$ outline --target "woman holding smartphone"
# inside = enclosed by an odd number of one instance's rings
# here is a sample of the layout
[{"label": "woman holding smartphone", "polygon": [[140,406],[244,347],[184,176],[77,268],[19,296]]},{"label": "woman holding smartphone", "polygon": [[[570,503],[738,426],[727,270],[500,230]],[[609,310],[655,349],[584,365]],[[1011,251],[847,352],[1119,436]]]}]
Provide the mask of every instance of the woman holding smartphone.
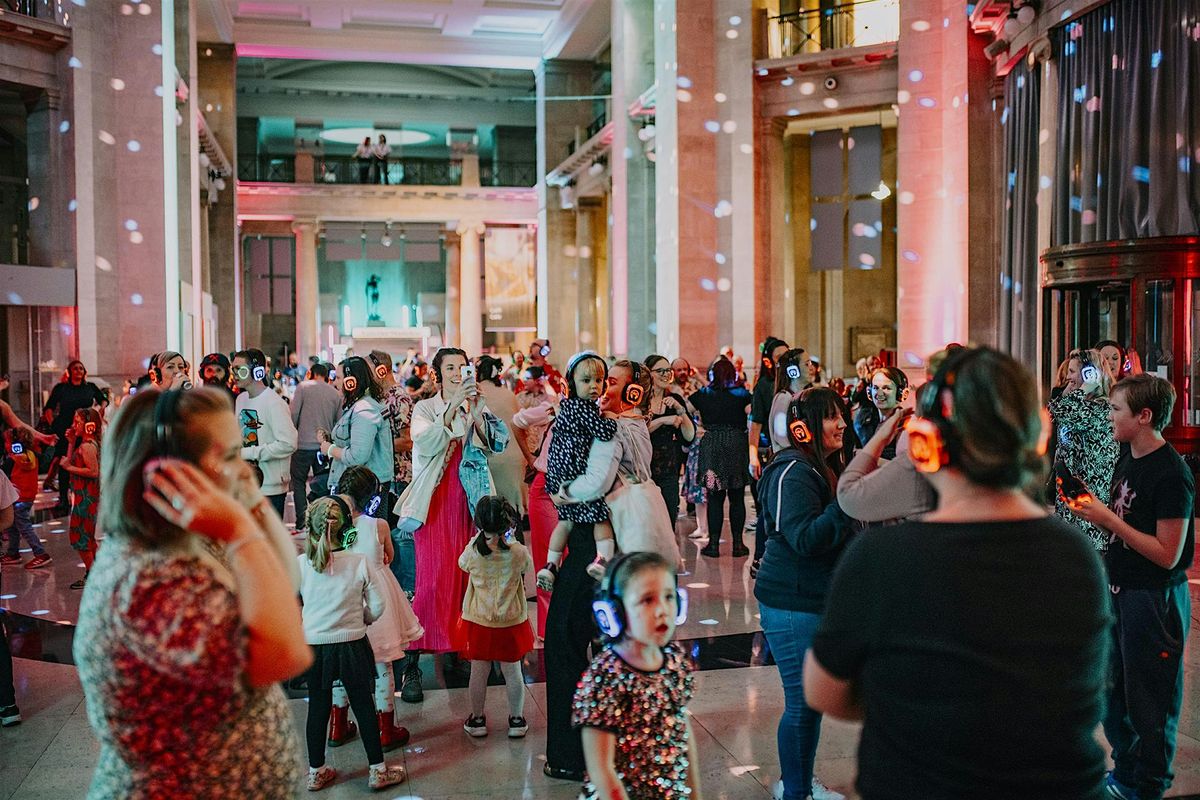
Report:
[{"label": "woman holding smartphone", "polygon": [[399,530],[413,531],[417,568],[413,609],[424,628],[424,635],[409,646],[408,651],[420,650],[438,653],[452,651],[451,632],[459,620],[468,576],[458,568],[458,559],[475,533],[472,512],[479,499],[494,493],[486,454],[503,452],[508,444],[509,430],[505,423],[489,411],[475,381],[474,367],[469,364],[465,351],[457,348],[440,348],[431,362],[439,393],[415,404],[410,424],[413,443],[413,480],[401,497],[396,510],[400,517]]}]

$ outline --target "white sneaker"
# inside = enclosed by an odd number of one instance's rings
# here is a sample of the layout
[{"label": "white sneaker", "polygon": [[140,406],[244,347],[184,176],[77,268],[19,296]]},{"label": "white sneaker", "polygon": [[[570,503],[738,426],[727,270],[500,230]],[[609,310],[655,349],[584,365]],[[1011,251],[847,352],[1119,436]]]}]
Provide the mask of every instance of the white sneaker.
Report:
[{"label": "white sneaker", "polygon": [[814,775],[812,779],[812,790],[811,795],[814,800],[845,800],[845,795],[830,789],[819,779]]},{"label": "white sneaker", "polygon": [[748,518],[745,524],[745,531],[756,531],[757,515],[753,517]]}]

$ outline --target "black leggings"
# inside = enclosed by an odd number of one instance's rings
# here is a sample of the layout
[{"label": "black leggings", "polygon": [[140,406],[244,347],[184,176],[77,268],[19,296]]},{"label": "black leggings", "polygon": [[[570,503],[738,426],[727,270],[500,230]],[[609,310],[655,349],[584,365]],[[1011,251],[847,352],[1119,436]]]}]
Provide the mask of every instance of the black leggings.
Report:
[{"label": "black leggings", "polygon": [[735,545],[741,544],[746,520],[745,493],[743,486],[729,492],[711,489],[707,490],[707,517],[709,529],[709,541],[712,546],[719,543],[722,529],[724,524],[724,504],[727,497],[729,501],[729,515],[732,539]]},{"label": "black leggings", "polygon": [[665,502],[672,527],[674,528],[680,505],[680,481],[677,469],[676,472],[655,476],[654,481],[661,493]]},{"label": "black leggings", "polygon": [[[380,764],[384,762],[372,685],[343,678],[343,684],[356,720],[369,764]],[[306,737],[310,767],[317,768],[324,765],[327,732],[332,706],[332,688],[316,689],[310,687],[308,714],[306,724]]]}]

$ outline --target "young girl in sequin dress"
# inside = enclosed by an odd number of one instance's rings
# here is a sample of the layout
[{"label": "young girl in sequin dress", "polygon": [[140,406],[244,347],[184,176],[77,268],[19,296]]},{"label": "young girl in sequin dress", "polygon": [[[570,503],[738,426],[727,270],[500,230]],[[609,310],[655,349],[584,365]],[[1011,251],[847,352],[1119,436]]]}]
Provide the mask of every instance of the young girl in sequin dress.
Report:
[{"label": "young girl in sequin dress", "polygon": [[598,594],[612,609],[608,616],[616,626],[602,626],[610,643],[592,662],[579,683],[574,699],[573,726],[581,728],[587,776],[582,797],[592,800],[621,796],[634,800],[671,800],[700,798],[697,749],[685,707],[694,692],[689,659],[682,649],[671,643],[681,603],[673,565],[656,552],[637,552],[620,556],[609,565]]},{"label": "young girl in sequin dress", "polygon": [[[586,351],[573,357],[567,369],[568,396],[561,401],[554,423],[548,458],[545,484],[546,492],[552,497],[561,486],[581,476],[586,468],[589,451],[594,440],[611,441],[617,432],[616,420],[601,415],[598,402],[606,387],[608,375],[607,363],[595,352]],[[537,586],[544,591],[552,591],[558,568],[573,524],[592,524],[597,551],[597,558],[586,570],[598,580],[615,552],[615,541],[608,508],[603,499],[557,507],[559,521],[551,534],[546,565],[537,574]]]},{"label": "young girl in sequin dress", "polygon": [[85,568],[84,577],[70,585],[70,589],[83,589],[97,552],[96,526],[99,498],[101,416],[95,408],[76,410],[72,425],[67,432],[69,440],[67,453],[59,468],[69,474],[72,503],[69,521],[70,546],[78,552]]}]

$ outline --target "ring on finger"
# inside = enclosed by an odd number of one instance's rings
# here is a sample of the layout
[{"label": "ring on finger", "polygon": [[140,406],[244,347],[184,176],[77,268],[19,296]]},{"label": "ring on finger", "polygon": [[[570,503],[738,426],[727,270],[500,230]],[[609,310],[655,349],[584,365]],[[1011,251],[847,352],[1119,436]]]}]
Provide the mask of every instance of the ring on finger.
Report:
[{"label": "ring on finger", "polygon": [[182,495],[175,495],[171,502],[172,507],[178,511],[182,511],[186,505],[186,501]]}]

